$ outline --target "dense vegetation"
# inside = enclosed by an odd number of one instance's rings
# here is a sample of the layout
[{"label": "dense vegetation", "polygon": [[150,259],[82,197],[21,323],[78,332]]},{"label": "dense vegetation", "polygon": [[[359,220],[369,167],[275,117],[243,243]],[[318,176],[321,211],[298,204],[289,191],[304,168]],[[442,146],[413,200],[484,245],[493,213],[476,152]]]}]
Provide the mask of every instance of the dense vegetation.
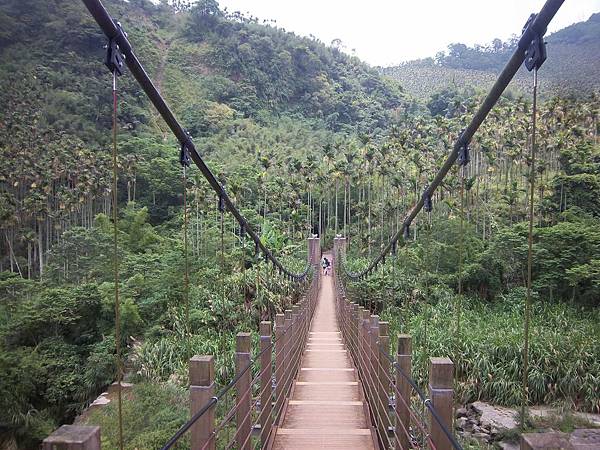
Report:
[{"label": "dense vegetation", "polygon": [[[427,98],[431,92],[451,86],[486,89],[490,87],[514,51],[518,40],[516,36],[506,41],[496,39],[487,45],[468,46],[461,43],[450,44],[446,51],[438,53],[435,57],[412,61],[394,67],[382,68],[382,73],[398,80],[408,92],[422,98]],[[597,73],[600,69],[598,58],[600,54],[600,13],[595,13],[585,22],[577,23],[551,34],[546,38],[549,57],[541,72],[542,95],[548,98],[554,95],[564,95],[584,97],[600,89]],[[511,89],[520,94],[530,90],[531,80],[526,70],[521,68],[511,85]],[[516,31],[520,24],[515,24]]]},{"label": "dense vegetation", "polygon": [[[211,0],[177,12],[169,6],[134,0],[105,2],[111,13],[122,21],[137,54],[215,172],[225,181],[227,190],[273,251],[297,271],[304,268],[305,239],[309,232],[319,233],[326,249],[337,232],[350,237],[349,266],[359,268],[387,241],[446,155],[450,145],[482,99],[478,90],[445,86],[419,102],[404,94],[399,84],[340,51],[234,13],[224,12]],[[115,363],[110,140],[111,111],[110,78],[102,64],[104,38],[82,4],[63,1],[10,0],[0,8],[0,100],[5,106],[0,113],[0,438],[31,449],[59,424],[71,421],[115,378]],[[119,213],[118,230],[123,344],[126,349],[126,377],[137,385],[126,401],[127,448],[155,448],[185,420],[186,360],[193,353],[217,354],[219,383],[231,377],[231,339],[237,330],[256,330],[258,322],[295,302],[302,287],[278,279],[242,238],[231,216],[220,217],[215,196],[195,169],[190,170],[187,183],[190,290],[184,289],[183,186],[176,142],[128,73],[119,79]],[[416,219],[409,243],[371,280],[348,287],[391,322],[393,329],[414,334],[418,376],[422,378],[426,355],[448,353],[458,362],[463,399],[482,398],[513,405],[518,397],[522,309],[526,246],[526,199],[531,100],[511,94],[504,97],[472,144],[472,161],[465,175],[464,265],[460,271],[460,175],[453,172],[436,195],[434,212]],[[597,411],[598,349],[592,345],[600,336],[596,311],[600,290],[600,164],[598,96],[576,99],[552,98],[541,106],[534,256],[535,306],[532,402],[570,401],[578,408]],[[114,406],[86,418],[102,425],[106,447],[116,446]],[[463,323],[451,341],[441,330],[455,330],[459,304]],[[190,305],[189,322],[186,318],[186,297]]]}]

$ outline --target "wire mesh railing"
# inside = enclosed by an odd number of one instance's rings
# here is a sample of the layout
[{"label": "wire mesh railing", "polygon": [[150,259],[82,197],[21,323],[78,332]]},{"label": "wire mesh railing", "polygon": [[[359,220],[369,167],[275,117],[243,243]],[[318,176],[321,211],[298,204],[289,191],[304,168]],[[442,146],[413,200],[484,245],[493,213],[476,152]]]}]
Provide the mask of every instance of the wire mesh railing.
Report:
[{"label": "wire mesh railing", "polygon": [[226,449],[234,448],[246,450],[257,448],[266,448],[274,436],[274,427],[282,420],[286,402],[299,366],[303,348],[307,338],[312,317],[317,303],[320,271],[314,270],[312,280],[301,301],[283,314],[276,314],[274,330],[270,321],[261,321],[259,346],[253,357],[251,333],[239,333],[236,337],[236,349],[235,356],[236,376],[219,392],[215,394],[215,381],[214,360],[212,356],[196,356],[190,359],[190,393],[191,417],[171,438],[161,449],[166,450],[173,448],[189,431],[192,448],[203,450]]},{"label": "wire mesh railing", "polygon": [[430,358],[430,366],[429,390],[427,396],[411,376],[411,336],[399,334],[395,359],[390,353],[390,340],[388,323],[379,320],[379,316],[371,315],[370,311],[347,298],[343,284],[335,270],[339,268],[339,263],[334,271],[334,278],[336,298],[336,310],[343,338],[356,367],[369,408],[371,422],[381,448],[386,449],[398,449],[428,448],[440,450],[463,449],[452,432],[453,412],[453,362],[447,358]]}]

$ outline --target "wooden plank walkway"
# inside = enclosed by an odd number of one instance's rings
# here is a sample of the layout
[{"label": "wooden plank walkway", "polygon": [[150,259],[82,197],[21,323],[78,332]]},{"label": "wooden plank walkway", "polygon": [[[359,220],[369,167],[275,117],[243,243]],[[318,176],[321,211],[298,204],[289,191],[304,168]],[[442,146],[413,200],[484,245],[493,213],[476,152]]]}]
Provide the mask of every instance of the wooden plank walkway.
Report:
[{"label": "wooden plank walkway", "polygon": [[291,398],[287,405],[283,422],[277,430],[272,448],[276,450],[287,449],[375,449],[373,433],[369,425],[360,387],[352,361],[343,343],[336,316],[332,276],[322,277],[318,301],[307,344],[304,350],[298,376],[294,384]]}]

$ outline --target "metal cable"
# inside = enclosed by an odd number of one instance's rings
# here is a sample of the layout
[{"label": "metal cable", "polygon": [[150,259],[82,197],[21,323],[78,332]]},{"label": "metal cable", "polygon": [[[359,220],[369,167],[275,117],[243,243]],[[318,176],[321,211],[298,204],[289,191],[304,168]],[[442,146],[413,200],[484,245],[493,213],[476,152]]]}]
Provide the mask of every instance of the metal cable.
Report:
[{"label": "metal cable", "polygon": [[[455,438],[442,421],[437,412],[431,403],[430,399],[426,397],[422,391],[411,377],[403,371],[401,367],[397,363],[387,352],[378,345],[378,351],[386,357],[391,364],[409,384],[417,394],[424,406],[431,412],[432,416],[441,428],[446,437],[448,438],[453,447],[453,448],[462,450],[462,448]],[[358,364],[359,371],[369,378],[366,383],[369,391],[372,392],[372,377],[368,374],[369,370],[363,371],[361,369],[361,364]],[[358,353],[359,358],[363,361],[363,365],[366,365],[367,353],[371,353],[365,350],[361,352],[359,348]],[[365,343],[367,343],[366,337],[361,337],[359,332],[359,339]],[[367,330],[367,334],[371,335],[371,330]],[[369,363],[373,369],[373,366],[369,358]],[[363,321],[363,327],[367,326]],[[370,342],[368,346],[370,349]]]},{"label": "metal cable", "polygon": [[463,272],[464,232],[464,220],[465,198],[464,192],[465,176],[465,165],[460,165],[460,177],[461,181],[460,190],[460,196],[461,200],[460,209],[460,218],[459,241],[459,251],[458,274],[458,296],[456,304],[456,344],[460,338],[460,328],[461,312],[463,289],[463,277],[462,270]]},{"label": "metal cable", "polygon": [[364,270],[357,272],[350,272],[343,268],[350,280],[356,281],[370,274],[386,256],[409,229],[412,222],[423,207],[427,198],[432,198],[435,191],[441,184],[449,171],[456,161],[461,147],[469,143],[525,60],[526,56],[526,51],[536,34],[543,37],[548,25],[562,5],[565,0],[547,0],[543,7],[533,20],[530,26],[525,29],[519,40],[515,50],[477,111],[467,126],[454,143],[453,149],[430,183],[421,196],[407,214],[402,224],[402,228],[396,232],[392,238],[379,254],[368,265]]},{"label": "metal cable", "polygon": [[[360,339],[365,342],[364,351],[359,350],[360,364],[357,365],[366,382],[365,384],[367,389],[367,399],[372,398],[376,398],[379,405],[385,407],[380,399],[376,389],[375,381],[371,375],[371,371],[366,368],[367,364],[372,370],[376,369],[368,356],[372,353],[370,343],[364,338]],[[404,400],[388,375],[387,377],[394,389],[396,397],[400,399],[408,410],[411,417],[421,432],[423,436],[430,434],[423,419],[419,420],[413,411],[411,406]],[[410,435],[402,423],[402,426],[406,433],[410,441],[411,439]],[[390,419],[389,414],[386,413],[388,420]],[[365,332],[370,335],[372,331]],[[378,358],[379,368],[381,365]],[[377,379],[381,385],[381,381],[377,378]],[[378,413],[379,421],[381,417]],[[373,409],[377,411],[378,407]],[[383,354],[388,357],[386,353]],[[394,362],[389,358],[391,362]]]},{"label": "metal cable", "polygon": [[525,303],[524,332],[523,365],[522,395],[521,414],[521,431],[525,429],[525,417],[528,400],[529,349],[529,334],[531,310],[532,294],[533,233],[534,211],[535,175],[536,141],[537,96],[538,80],[538,68],[535,66],[533,76],[533,97],[532,120],[531,158],[530,175],[529,212],[528,234],[527,281],[527,294]]},{"label": "metal cable", "polygon": [[118,172],[117,149],[117,114],[118,110],[117,95],[117,72],[115,68],[112,73],[113,77],[112,94],[113,92],[113,118],[112,122],[113,134],[112,158],[113,180],[112,192],[113,210],[113,258],[114,280],[115,314],[115,340],[117,363],[117,381],[118,411],[119,445],[120,450],[124,449],[123,432],[122,401],[122,392],[123,366],[121,344],[121,325],[120,306],[119,283],[118,239]]},{"label": "metal cable", "polygon": [[[215,404],[223,398],[237,383],[246,372],[252,368],[256,360],[255,360],[236,375],[224,388],[219,391],[215,397],[213,397],[179,429],[161,450],[168,450],[188,431],[191,426],[209,410],[211,406]],[[270,348],[266,348],[257,355],[259,357]]]},{"label": "metal cable", "polygon": [[[216,440],[218,434],[233,418],[239,406],[237,402],[227,413],[224,419],[217,425],[213,431],[211,439],[207,441],[203,449],[214,439]],[[264,374],[269,368],[267,367],[261,370],[250,383],[249,386],[239,397],[243,397],[250,394],[254,388],[254,385],[260,380],[260,376]],[[257,406],[262,394],[271,386],[267,385],[260,390],[254,402],[250,404],[249,412],[244,417],[241,421],[243,423],[251,414]],[[235,433],[232,441],[235,441],[239,432],[239,428]]]},{"label": "metal cable", "polygon": [[191,338],[190,315],[189,290],[189,265],[188,242],[188,215],[187,192],[187,168],[185,163],[182,168],[183,192],[184,214],[184,228],[183,232],[184,236],[184,289],[185,311],[186,330],[188,349],[188,358],[191,357]]},{"label": "metal cable", "polygon": [[284,266],[265,245],[248,221],[234,204],[224,188],[206,164],[196,148],[190,136],[178,121],[166,102],[149,77],[133,50],[131,44],[123,31],[117,26],[117,22],[112,18],[100,0],[82,0],[85,5],[104,33],[110,39],[114,39],[118,46],[120,51],[125,57],[125,62],[141,87],[180,143],[188,149],[189,155],[217,195],[222,196],[225,208],[230,211],[237,221],[248,233],[256,245],[281,272],[295,281],[303,281],[311,269],[311,265],[307,264],[305,270],[300,273],[293,272]]},{"label": "metal cable", "polygon": [[[259,361],[261,356],[266,352],[272,350],[273,346],[281,337],[285,336],[289,328],[286,328],[281,336],[272,340],[271,346],[265,348],[257,354],[251,364],[247,366],[228,383],[216,396],[212,398],[178,430],[161,450],[168,450],[186,433],[197,420],[209,410],[211,406],[215,404],[223,398],[237,383],[242,376]],[[309,305],[307,305],[298,316],[298,323],[300,323],[300,318],[305,316],[309,309]],[[298,352],[302,347],[297,345],[297,348],[292,356],[296,361]],[[290,378],[289,374],[285,381],[288,382]],[[289,339],[290,345],[294,345]]]}]

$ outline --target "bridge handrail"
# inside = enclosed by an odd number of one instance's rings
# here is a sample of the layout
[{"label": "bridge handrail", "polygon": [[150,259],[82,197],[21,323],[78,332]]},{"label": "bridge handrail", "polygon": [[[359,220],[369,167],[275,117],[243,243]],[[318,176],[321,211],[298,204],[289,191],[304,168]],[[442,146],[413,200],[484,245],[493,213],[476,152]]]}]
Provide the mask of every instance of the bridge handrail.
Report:
[{"label": "bridge handrail", "polygon": [[458,442],[453,434],[451,433],[443,422],[439,414],[433,405],[430,398],[425,395],[411,376],[407,374],[385,349],[378,345],[377,347],[379,351],[390,363],[396,372],[398,372],[410,385],[415,392],[416,392],[422,403],[430,412],[452,445],[454,449],[462,450],[462,446]]},{"label": "bridge handrail", "polygon": [[240,225],[241,229],[251,237],[257,248],[261,250],[267,259],[271,261],[277,269],[291,280],[300,282],[306,278],[311,267],[308,263],[304,271],[299,273],[293,272],[287,268],[279,261],[262,241],[251,225],[234,204],[228,195],[224,187],[206,164],[196,148],[190,135],[181,125],[155,86],[135,54],[125,33],[120,26],[110,15],[100,0],[82,0],[85,5],[104,33],[110,39],[114,39],[118,45],[120,51],[125,57],[125,62],[132,73],[152,103],[169,127],[182,146],[182,150],[187,149],[192,160],[226,207],[232,214]]},{"label": "bridge handrail", "polygon": [[[173,447],[190,429],[194,424],[214,407],[229,393],[236,387],[240,380],[261,363],[262,356],[277,349],[275,344],[283,340],[281,349],[285,357],[279,365],[275,357],[275,368],[272,379],[275,385],[282,385],[281,393],[270,396],[275,406],[274,415],[271,424],[276,423],[282,415],[284,397],[288,395],[292,385],[292,381],[299,365],[302,348],[301,343],[305,341],[308,335],[308,331],[316,305],[320,275],[320,270],[314,270],[314,275],[298,306],[299,314],[292,316],[291,311],[287,311],[291,317],[282,328],[283,332],[279,333],[277,327],[274,331],[275,338],[270,338],[270,343],[251,359],[249,364],[239,371],[233,379],[214,396],[198,409],[186,423],[180,427],[160,450],[167,450]],[[202,449],[209,448],[211,443],[216,441],[218,434],[235,416],[239,405],[235,404],[223,416]],[[254,385],[261,380],[266,368],[262,368],[250,382],[248,387],[241,395],[251,395]],[[259,403],[265,388],[264,386],[242,420],[244,421],[251,417]],[[233,439],[225,446],[229,449],[240,433],[239,424]],[[252,432],[244,440],[240,448],[244,448],[251,438]],[[266,438],[270,438],[272,433],[270,429]],[[252,430],[258,424],[254,423],[251,427]],[[265,431],[261,429],[261,437]],[[272,354],[269,361],[273,361]],[[288,336],[290,329],[292,334]]]},{"label": "bridge handrail", "polygon": [[517,47],[490,90],[488,94],[468,125],[462,132],[456,141],[451,152],[432,180],[416,203],[409,211],[402,223],[402,227],[397,231],[386,245],[364,270],[357,272],[346,271],[345,267],[346,274],[350,280],[355,281],[368,276],[389,253],[395,253],[398,242],[401,238],[406,239],[411,223],[424,206],[427,199],[431,199],[435,191],[439,186],[457,159],[462,149],[467,147],[483,122],[521,66],[526,59],[528,48],[534,37],[544,35],[548,25],[562,5],[565,0],[547,0],[538,14],[534,18],[530,25],[525,28],[518,42]]},{"label": "bridge handrail", "polygon": [[[362,379],[367,401],[371,406],[379,439],[383,442],[389,441],[387,434],[387,427],[392,424],[387,410],[390,400],[389,389],[393,390],[396,404],[400,401],[408,412],[412,421],[427,439],[432,449],[437,447],[431,436],[431,428],[423,418],[419,418],[412,409],[410,397],[404,398],[394,380],[399,378],[389,374],[389,370],[382,365],[381,361],[377,358],[377,367],[374,366],[369,353],[376,348],[377,353],[383,356],[394,372],[407,382],[419,399],[424,408],[429,411],[434,422],[447,439],[452,449],[457,450],[462,450],[462,447],[448,427],[428,396],[423,391],[409,373],[403,370],[382,345],[378,334],[372,334],[371,326],[366,326],[368,319],[364,319],[362,327],[362,335],[357,322],[349,319],[348,314],[352,315],[349,301],[346,296],[345,289],[334,268],[334,278],[337,314],[340,319],[343,339],[347,342],[350,353]],[[412,439],[407,425],[403,424],[395,407],[396,426],[392,427],[395,438],[400,442],[399,432],[402,431],[408,441]],[[384,392],[385,399],[380,397],[379,389]],[[335,258],[336,266],[339,267],[339,258]],[[361,351],[360,346],[368,349]],[[386,378],[381,381],[380,375]],[[388,387],[384,387],[387,381]],[[356,318],[361,321],[360,316]],[[371,375],[377,373],[375,377]]]}]

